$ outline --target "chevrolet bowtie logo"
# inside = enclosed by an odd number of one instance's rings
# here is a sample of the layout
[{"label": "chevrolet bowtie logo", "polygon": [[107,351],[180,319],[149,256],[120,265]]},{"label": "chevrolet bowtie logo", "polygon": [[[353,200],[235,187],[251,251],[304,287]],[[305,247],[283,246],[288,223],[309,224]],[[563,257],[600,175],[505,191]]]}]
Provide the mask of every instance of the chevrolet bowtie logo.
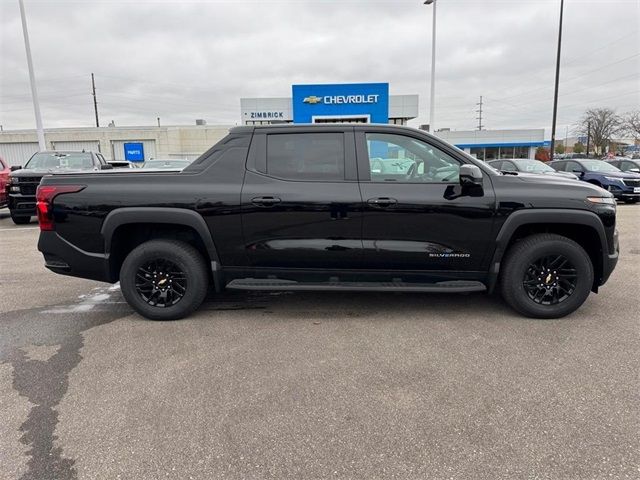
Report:
[{"label": "chevrolet bowtie logo", "polygon": [[312,96],[308,96],[303,99],[303,103],[315,104],[323,102],[322,101],[322,97]]}]

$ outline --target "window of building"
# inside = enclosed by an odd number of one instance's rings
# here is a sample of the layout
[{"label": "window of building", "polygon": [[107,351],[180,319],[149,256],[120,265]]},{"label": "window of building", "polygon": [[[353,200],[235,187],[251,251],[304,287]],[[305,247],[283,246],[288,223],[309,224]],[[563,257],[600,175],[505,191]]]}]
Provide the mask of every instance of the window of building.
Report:
[{"label": "window of building", "polygon": [[490,160],[499,158],[499,147],[486,147],[485,150],[485,160]]},{"label": "window of building", "polygon": [[298,134],[273,134],[267,136],[267,174],[280,178],[294,180],[311,180],[334,181],[344,180],[344,139],[342,133],[300,133]]},{"label": "window of building", "polygon": [[512,147],[499,147],[499,156],[498,158],[506,159],[510,158],[514,158],[514,147],[510,146]]},{"label": "window of building", "polygon": [[448,154],[427,143],[408,136],[394,134],[368,133],[366,136],[369,158],[371,181],[376,182],[406,182],[411,183],[458,182],[460,163]]},{"label": "window of building", "polygon": [[485,160],[485,151],[484,147],[474,147],[470,148],[470,154],[478,159],[483,160]]},{"label": "window of building", "polygon": [[514,154],[513,158],[518,158],[525,159],[529,158],[529,147],[527,146],[517,146],[515,147],[514,148]]}]

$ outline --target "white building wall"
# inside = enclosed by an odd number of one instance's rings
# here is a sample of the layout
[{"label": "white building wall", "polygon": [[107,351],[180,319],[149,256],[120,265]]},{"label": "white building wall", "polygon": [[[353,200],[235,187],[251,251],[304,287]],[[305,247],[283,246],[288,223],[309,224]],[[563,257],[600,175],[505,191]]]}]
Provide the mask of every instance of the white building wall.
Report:
[{"label": "white building wall", "polygon": [[[49,129],[45,130],[46,148],[50,150],[98,150],[109,160],[114,159],[114,142],[120,142],[116,145],[131,141],[151,142],[148,152],[153,152],[155,158],[186,158],[193,159],[203,153],[225,136],[232,126],[226,125],[206,125],[202,126],[191,125],[187,126],[143,127],[102,127]],[[23,165],[38,149],[36,130],[21,130],[0,132],[0,155],[12,165]],[[145,143],[145,154],[148,147]],[[117,158],[122,158],[118,153]]]},{"label": "white building wall", "polygon": [[534,142],[544,142],[544,129],[520,129],[518,130],[498,130],[448,131],[436,131],[435,135],[444,140],[455,145],[478,144],[523,143],[524,144]]}]

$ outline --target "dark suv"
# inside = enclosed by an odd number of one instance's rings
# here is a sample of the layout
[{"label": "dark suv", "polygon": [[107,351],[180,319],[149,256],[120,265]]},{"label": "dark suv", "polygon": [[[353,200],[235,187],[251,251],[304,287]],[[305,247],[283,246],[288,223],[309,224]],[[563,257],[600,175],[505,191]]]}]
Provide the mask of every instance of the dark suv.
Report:
[{"label": "dark suv", "polygon": [[628,203],[636,203],[640,198],[640,174],[629,172],[624,172],[609,163],[600,160],[590,159],[574,159],[570,160],[562,160],[554,161],[549,164],[557,171],[571,172],[577,174],[581,180],[605,189],[612,193],[615,198],[622,200]]},{"label": "dark suv", "polygon": [[36,215],[36,190],[43,176],[47,174],[68,173],[86,171],[92,171],[112,169],[113,167],[107,163],[102,154],[91,152],[59,151],[45,151],[34,154],[23,168],[16,169],[10,174],[7,191],[8,195],[8,205],[13,222],[17,224],[25,224],[29,222],[31,217]]},{"label": "dark suv", "polygon": [[640,173],[640,159],[622,158],[623,159],[617,158],[618,159],[607,160],[606,162],[621,170],[623,172]]}]

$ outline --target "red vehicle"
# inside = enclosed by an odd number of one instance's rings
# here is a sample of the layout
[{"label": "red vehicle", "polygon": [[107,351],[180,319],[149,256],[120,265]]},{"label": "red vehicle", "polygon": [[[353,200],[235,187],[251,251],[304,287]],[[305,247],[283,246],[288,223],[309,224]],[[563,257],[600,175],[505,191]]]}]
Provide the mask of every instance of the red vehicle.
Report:
[{"label": "red vehicle", "polygon": [[11,171],[9,165],[0,156],[0,208],[1,208],[7,205],[8,198],[7,193],[7,188],[10,171]]}]

